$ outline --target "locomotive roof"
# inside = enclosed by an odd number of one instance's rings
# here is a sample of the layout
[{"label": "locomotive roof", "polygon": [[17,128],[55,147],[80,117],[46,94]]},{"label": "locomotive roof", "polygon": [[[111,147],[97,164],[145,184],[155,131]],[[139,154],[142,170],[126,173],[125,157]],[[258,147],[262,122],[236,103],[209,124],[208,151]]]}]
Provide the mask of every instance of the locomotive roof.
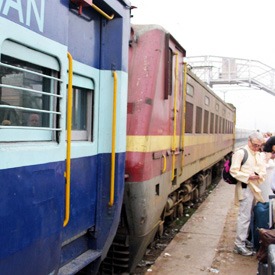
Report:
[{"label": "locomotive roof", "polygon": [[233,110],[235,110],[236,109],[234,105],[230,103],[228,103],[224,101],[215,93],[214,92],[208,85],[204,82],[193,72],[192,71],[189,67],[188,69],[188,75],[193,78],[204,87],[215,97],[222,103],[228,107],[229,108]]},{"label": "locomotive roof", "polygon": [[186,52],[186,51],[181,45],[174,37],[173,35],[160,25],[156,24],[152,24],[140,25],[132,24],[131,26],[135,33],[136,33],[137,37],[149,31],[154,30],[159,30],[165,33],[167,34],[165,35],[169,35],[169,38],[174,41],[174,42],[177,46],[177,47],[180,51],[184,53],[185,56]]},{"label": "locomotive roof", "polygon": [[[156,24],[149,24],[141,25],[137,24],[132,24],[132,29],[135,34],[137,40],[139,36],[143,35],[143,34],[152,30],[159,30],[163,32],[170,37],[168,38],[172,40],[177,46],[178,49],[184,53],[184,55],[187,54],[185,50],[177,40],[164,28],[160,25]],[[188,72],[189,76],[193,78],[203,86],[218,100],[223,104],[232,110],[236,110],[233,104],[227,103],[222,100],[218,95],[214,93],[212,89],[205,83],[196,75],[190,70],[192,69],[188,69]]]}]

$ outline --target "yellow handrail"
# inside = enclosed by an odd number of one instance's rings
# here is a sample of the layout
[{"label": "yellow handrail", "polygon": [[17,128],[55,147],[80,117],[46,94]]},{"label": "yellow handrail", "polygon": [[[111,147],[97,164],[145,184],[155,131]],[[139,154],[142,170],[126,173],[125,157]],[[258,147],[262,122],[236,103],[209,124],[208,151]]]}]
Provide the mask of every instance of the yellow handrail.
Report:
[{"label": "yellow handrail", "polygon": [[167,165],[166,158],[166,157],[163,153],[162,155],[163,161],[163,168],[161,172],[164,173],[166,170]]},{"label": "yellow handrail", "polygon": [[186,120],[185,122],[186,116],[186,100],[187,82],[187,64],[188,63],[184,62],[184,75],[183,92],[183,96],[182,109],[183,107],[182,115],[183,113],[182,120],[182,145],[181,143],[182,150],[182,159],[181,168],[183,168],[184,164],[184,142],[185,130]]},{"label": "yellow handrail", "polygon": [[68,51],[67,55],[69,63],[68,78],[68,87],[67,118],[67,145],[66,166],[66,171],[64,174],[65,180],[66,178],[65,197],[65,216],[63,224],[63,228],[64,227],[68,224],[70,215],[70,187],[71,165],[71,136],[72,114],[72,87],[73,65],[73,60],[71,55]]},{"label": "yellow handrail", "polygon": [[113,94],[113,110],[112,129],[112,144],[111,163],[111,171],[110,190],[110,197],[109,206],[113,206],[114,202],[114,197],[115,177],[115,161],[116,137],[116,119],[117,99],[117,74],[114,70],[113,75],[114,79]]},{"label": "yellow handrail", "polygon": [[174,126],[173,133],[172,152],[172,171],[171,180],[173,180],[175,176],[174,169],[175,171],[175,163],[176,155],[175,157],[176,145],[176,129],[177,123],[176,125],[177,119],[176,115],[177,113],[177,99],[178,81],[178,53],[174,53],[176,56],[175,73],[174,92],[174,119],[173,128]]},{"label": "yellow handrail", "polygon": [[94,9],[106,18],[106,19],[111,20],[114,18],[114,14],[113,14],[110,16],[107,14],[94,4],[91,4],[92,8]]}]

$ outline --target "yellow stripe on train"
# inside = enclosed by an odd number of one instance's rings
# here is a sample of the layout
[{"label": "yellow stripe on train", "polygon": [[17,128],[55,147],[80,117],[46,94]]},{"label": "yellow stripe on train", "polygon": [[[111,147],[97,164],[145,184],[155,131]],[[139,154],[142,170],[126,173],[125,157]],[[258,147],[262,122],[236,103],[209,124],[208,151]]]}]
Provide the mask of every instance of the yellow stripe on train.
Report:
[{"label": "yellow stripe on train", "polygon": [[[173,140],[173,136],[136,136],[127,136],[127,152],[152,152],[170,149],[172,145]],[[184,146],[189,146],[202,144],[209,143],[215,143],[220,141],[224,141],[232,138],[232,134],[216,135],[212,135],[207,134],[203,135],[184,135]],[[176,143],[179,148],[180,140],[180,136],[176,136]]]}]

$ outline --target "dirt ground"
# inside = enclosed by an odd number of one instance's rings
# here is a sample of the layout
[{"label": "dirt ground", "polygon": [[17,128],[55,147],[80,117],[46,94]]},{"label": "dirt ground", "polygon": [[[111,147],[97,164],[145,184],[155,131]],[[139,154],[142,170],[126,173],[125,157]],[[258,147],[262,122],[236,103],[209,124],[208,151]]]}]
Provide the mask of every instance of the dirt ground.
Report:
[{"label": "dirt ground", "polygon": [[233,253],[234,240],[236,233],[236,225],[237,213],[238,209],[233,203],[229,212],[228,212],[223,233],[220,240],[217,248],[217,252],[212,264],[213,271],[219,271],[216,273],[223,275],[252,275],[257,274],[257,270],[258,262],[255,255],[251,256],[243,256]]}]

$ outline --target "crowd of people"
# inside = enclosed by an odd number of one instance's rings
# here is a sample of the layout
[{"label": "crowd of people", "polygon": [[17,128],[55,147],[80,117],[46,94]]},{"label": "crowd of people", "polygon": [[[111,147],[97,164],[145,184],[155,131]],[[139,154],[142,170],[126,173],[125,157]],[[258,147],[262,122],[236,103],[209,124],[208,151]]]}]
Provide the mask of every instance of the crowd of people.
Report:
[{"label": "crowd of people", "polygon": [[269,132],[263,134],[259,131],[254,131],[248,138],[248,143],[243,148],[247,151],[248,156],[244,164],[243,162],[244,156],[244,150],[238,150],[233,154],[230,172],[231,175],[238,180],[235,190],[235,201],[237,205],[239,205],[234,252],[244,256],[251,256],[254,252],[253,243],[248,240],[251,231],[251,224],[253,217],[253,207],[258,203],[264,203],[269,201],[269,196],[275,194],[275,137]]}]

